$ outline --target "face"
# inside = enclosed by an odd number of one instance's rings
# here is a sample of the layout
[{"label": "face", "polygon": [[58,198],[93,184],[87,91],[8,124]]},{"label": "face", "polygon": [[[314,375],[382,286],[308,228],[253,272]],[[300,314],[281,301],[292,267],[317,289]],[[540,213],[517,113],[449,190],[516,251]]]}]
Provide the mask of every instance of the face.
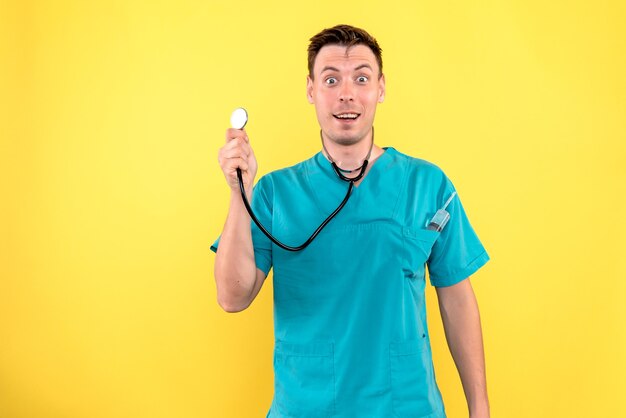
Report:
[{"label": "face", "polygon": [[313,72],[314,80],[307,76],[307,94],[309,102],[315,105],[316,112],[318,121],[325,139],[341,145],[353,145],[370,136],[377,104],[383,102],[385,93],[384,76],[379,77],[380,71],[375,57],[370,48],[365,45],[356,45],[349,48],[338,45],[327,45],[321,48],[314,62]]}]

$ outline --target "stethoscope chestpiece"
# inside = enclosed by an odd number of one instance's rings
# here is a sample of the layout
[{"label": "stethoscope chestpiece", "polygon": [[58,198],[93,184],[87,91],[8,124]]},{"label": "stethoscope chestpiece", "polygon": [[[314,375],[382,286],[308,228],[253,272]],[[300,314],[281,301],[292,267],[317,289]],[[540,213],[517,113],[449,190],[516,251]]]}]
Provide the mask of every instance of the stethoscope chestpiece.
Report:
[{"label": "stethoscope chestpiece", "polygon": [[232,113],[230,119],[231,127],[235,129],[243,129],[248,121],[248,115],[245,109],[240,107],[235,109]]}]

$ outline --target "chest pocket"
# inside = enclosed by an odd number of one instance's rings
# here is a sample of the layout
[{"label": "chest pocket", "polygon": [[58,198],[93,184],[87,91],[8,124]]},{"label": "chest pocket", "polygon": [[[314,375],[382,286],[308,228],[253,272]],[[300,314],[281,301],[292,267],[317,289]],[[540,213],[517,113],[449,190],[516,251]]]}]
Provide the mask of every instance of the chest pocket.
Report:
[{"label": "chest pocket", "polygon": [[404,258],[405,264],[403,270],[406,276],[410,278],[424,278],[425,271],[424,266],[430,255],[432,248],[440,233],[436,231],[427,230],[422,228],[408,227],[403,227],[402,231]]}]

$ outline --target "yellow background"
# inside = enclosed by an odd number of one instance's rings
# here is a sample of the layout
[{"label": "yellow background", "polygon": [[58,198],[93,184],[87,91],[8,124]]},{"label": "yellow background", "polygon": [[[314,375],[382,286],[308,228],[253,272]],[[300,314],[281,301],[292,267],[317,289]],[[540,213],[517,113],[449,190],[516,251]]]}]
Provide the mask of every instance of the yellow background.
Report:
[{"label": "yellow background", "polygon": [[[223,228],[229,194],[216,159],[232,108],[243,104],[250,112],[248,131],[260,164],[259,175],[303,160],[320,149],[314,109],[305,99],[307,39],[321,29],[341,22],[361,26],[376,36],[383,49],[388,94],[376,117],[377,143],[436,163],[453,179],[474,226],[493,259],[472,280],[480,304],[487,361],[488,385],[493,417],[623,417],[626,364],[626,234],[624,186],[626,177],[626,9],[622,1],[408,1],[404,2],[176,1],[12,1],[0,2],[1,197],[0,286],[0,418],[59,418],[264,417],[272,397],[272,283],[269,279],[250,309],[229,315],[217,306],[210,244]],[[450,418],[467,416],[461,384],[445,342],[433,287],[426,293],[437,377]]]}]

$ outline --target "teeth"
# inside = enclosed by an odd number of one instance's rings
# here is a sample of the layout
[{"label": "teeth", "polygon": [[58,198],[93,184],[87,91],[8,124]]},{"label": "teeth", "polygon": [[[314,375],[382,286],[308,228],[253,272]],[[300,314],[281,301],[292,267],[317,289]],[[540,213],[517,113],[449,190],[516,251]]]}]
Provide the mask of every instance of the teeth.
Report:
[{"label": "teeth", "polygon": [[336,115],[337,118],[344,119],[356,119],[358,116],[358,114],[350,113],[345,113],[347,114],[342,114]]}]

